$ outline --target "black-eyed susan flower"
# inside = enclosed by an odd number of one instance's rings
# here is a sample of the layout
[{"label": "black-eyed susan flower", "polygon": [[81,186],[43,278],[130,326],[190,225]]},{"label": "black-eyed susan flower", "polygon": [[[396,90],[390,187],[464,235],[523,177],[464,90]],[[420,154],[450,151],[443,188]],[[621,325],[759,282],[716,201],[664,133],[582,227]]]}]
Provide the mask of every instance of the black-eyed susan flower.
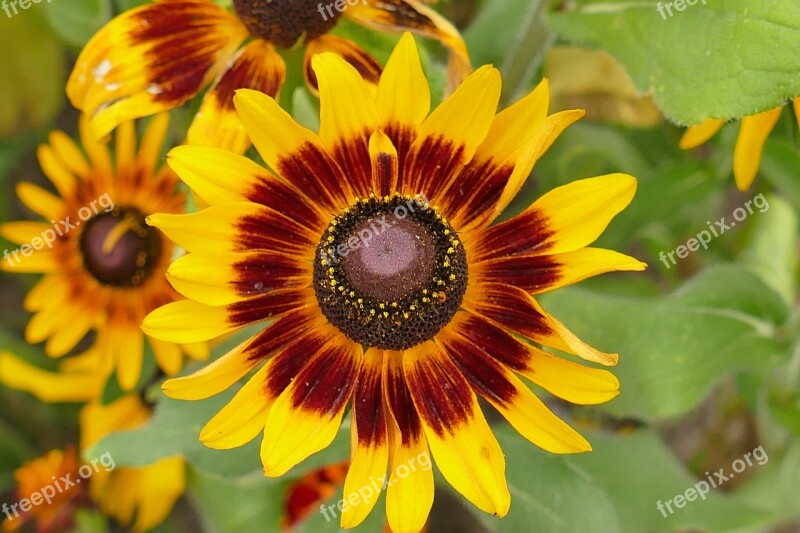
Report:
[{"label": "black-eyed susan flower", "polygon": [[[734,152],[733,171],[737,188],[742,191],[749,189],[755,179],[760,165],[764,144],[775,126],[784,108],[779,107],[760,113],[744,117],[742,120]],[[725,123],[723,120],[709,118],[699,125],[689,127],[680,141],[680,148],[685,149],[692,149],[705,143],[719,131]],[[800,123],[800,98],[796,98],[792,101],[795,115]]]},{"label": "black-eyed susan flower", "polygon": [[175,288],[189,298],[154,311],[143,321],[146,334],[172,342],[201,342],[260,321],[272,320],[260,333],[193,375],[166,381],[164,391],[173,398],[195,400],[215,395],[257,370],[226,407],[209,422],[199,436],[208,447],[223,449],[241,446],[263,433],[261,456],[266,476],[280,476],[334,440],[347,406],[351,404],[352,454],[344,489],[345,501],[366,487],[359,503],[343,507],[340,521],[345,528],[357,526],[373,508],[386,479],[388,523],[396,533],[422,530],[434,497],[430,455],[447,481],[481,510],[503,517],[510,507],[503,454],[479,406],[476,393],[487,399],[528,440],[555,453],[586,452],[590,443],[550,411],[517,374],[567,400],[581,404],[603,403],[619,394],[619,381],[607,370],[589,368],[540,349],[534,342],[609,366],[618,358],[586,345],[538,304],[534,296],[607,271],[644,269],[642,262],[610,250],[588,247],[634,196],[636,179],[621,173],[579,181],[550,191],[517,217],[498,224],[494,221],[520,189],[536,161],[564,129],[584,114],[577,110],[548,115],[548,83],[495,116],[501,88],[499,71],[487,66],[476,71],[434,111],[413,38],[407,33],[393,52],[373,94],[356,69],[333,54],[320,54],[312,60],[322,102],[319,134],[299,126],[271,97],[254,91],[239,91],[234,99],[237,111],[256,148],[273,172],[225,150],[186,146],[171,151],[170,166],[211,207],[191,215],[154,215],[148,220],[190,253],[172,264],[168,274]]},{"label": "black-eyed susan flower", "polygon": [[[302,522],[315,512],[324,509],[324,503],[331,499],[344,482],[349,466],[349,462],[345,461],[324,466],[307,473],[290,485],[286,490],[283,503],[283,513],[280,524],[281,531],[291,531]],[[326,517],[330,522],[330,517]]]},{"label": "black-eyed susan flower", "polygon": [[27,462],[15,471],[14,477],[17,484],[14,493],[17,501],[13,504],[3,503],[1,516],[4,516],[2,531],[8,533],[18,531],[26,525],[34,523],[37,533],[57,533],[63,531],[70,531],[74,525],[75,511],[80,507],[86,507],[88,503],[85,486],[74,482],[79,478],[79,470],[82,464],[74,447],[67,447],[63,450],[59,449],[50,451],[45,455]]},{"label": "black-eyed susan flower", "polygon": [[62,360],[56,372],[46,371],[8,352],[0,352],[0,384],[12,389],[21,390],[32,394],[42,401],[50,403],[75,402],[88,402],[100,398],[107,376],[103,358],[96,346],[83,354]]},{"label": "black-eyed susan flower", "polygon": [[420,0],[350,0],[346,2],[311,0],[233,0],[233,14],[211,0],[157,1],[126,12],[110,22],[91,39],[80,55],[67,85],[67,93],[73,105],[90,115],[96,135],[103,136],[124,121],[175,108],[197,95],[204,87],[211,86],[188,133],[188,143],[222,147],[244,153],[250,142],[235,113],[232,100],[235,89],[249,88],[277,97],[286,76],[286,65],[275,48],[291,48],[299,44],[306,44],[304,75],[310,87],[314,90],[318,83],[310,66],[313,55],[328,51],[336,53],[355,66],[368,81],[377,82],[381,71],[379,63],[353,41],[328,33],[342,17],[378,31],[411,31],[440,41],[451,50],[450,79],[457,83],[471,70],[465,44],[454,27]]},{"label": "black-eyed susan flower", "polygon": [[[87,119],[82,120],[82,139],[88,160],[76,144],[62,132],[52,132],[48,143],[40,146],[38,152],[41,167],[58,192],[58,196],[30,183],[20,183],[17,187],[18,198],[31,210],[44,218],[45,222],[10,222],[0,226],[0,235],[20,246],[17,250],[6,251],[0,267],[9,272],[44,273],[44,277],[27,296],[23,306],[34,314],[25,331],[26,340],[31,343],[46,341],[45,352],[54,358],[68,354],[91,330],[97,332],[97,348],[101,358],[98,371],[106,378],[115,368],[120,385],[127,390],[134,388],[140,377],[145,346],[140,324],[146,313],[179,297],[163,276],[173,255],[174,245],[158,231],[145,223],[145,218],[153,212],[178,213],[184,211],[185,195],[178,189],[178,179],[168,167],[157,167],[168,123],[168,115],[162,114],[152,120],[137,149],[135,128],[132,122],[123,123],[116,134],[116,158],[113,162],[107,146],[89,134]],[[165,373],[172,375],[180,371],[184,352],[201,359],[208,355],[205,345],[179,346],[150,338],[155,358]]]},{"label": "black-eyed susan flower", "polygon": [[[177,500],[183,495],[186,486],[185,463],[181,457],[167,457],[149,466],[137,467],[117,467],[112,456],[104,454],[102,466],[94,469],[90,481],[89,495],[98,505],[104,514],[124,525],[132,524],[133,531],[138,532],[148,531],[163,522],[170,513]],[[135,429],[147,423],[152,413],[135,393],[104,405],[99,402],[88,403],[80,412],[81,449],[84,453],[110,433]]]}]

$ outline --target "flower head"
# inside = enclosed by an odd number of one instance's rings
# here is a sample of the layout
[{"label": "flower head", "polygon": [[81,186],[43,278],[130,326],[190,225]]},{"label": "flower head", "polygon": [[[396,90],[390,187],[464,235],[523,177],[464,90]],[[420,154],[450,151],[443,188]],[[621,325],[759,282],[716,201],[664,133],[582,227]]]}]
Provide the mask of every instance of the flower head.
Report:
[{"label": "flower head", "polygon": [[[544,405],[518,375],[565,399],[580,404],[602,403],[618,395],[619,383],[609,371],[587,367],[545,351],[532,343],[549,346],[595,363],[614,365],[618,357],[587,346],[537,303],[535,295],[611,270],[643,270],[643,263],[613,251],[588,247],[632,198],[637,184],[631,176],[616,174],[579,181],[549,192],[521,214],[500,224],[494,221],[520,189],[536,161],[563,130],[583,114],[572,110],[548,116],[548,84],[496,115],[501,83],[498,71],[488,66],[477,70],[431,114],[428,88],[412,36],[406,34],[393,52],[374,94],[357,70],[334,54],[320,54],[312,60],[322,100],[319,134],[299,126],[271,97],[254,91],[239,91],[234,100],[244,126],[271,171],[228,151],[184,146],[170,152],[169,165],[211,207],[191,215],[153,215],[148,220],[190,253],[169,267],[173,287],[188,298],[153,311],[142,325],[147,334],[172,342],[204,341],[263,320],[272,320],[260,333],[195,374],[165,382],[166,395],[188,400],[210,397],[257,370],[226,407],[205,426],[200,438],[210,448],[239,447],[263,433],[261,456],[266,476],[281,476],[310,455],[330,445],[351,403],[352,453],[343,499],[387,475],[387,519],[394,532],[417,532],[424,527],[433,499],[432,457],[445,479],[483,512],[504,516],[510,506],[503,453],[479,407],[477,394],[489,401],[527,440],[555,453],[587,452],[591,445]],[[371,499],[342,511],[341,525],[354,528],[376,504],[379,486]]]},{"label": "flower head", "polygon": [[276,48],[291,48],[298,44],[306,45],[304,74],[309,86],[316,91],[317,81],[310,64],[314,55],[325,52],[336,53],[352,64],[369,82],[376,83],[382,68],[366,51],[350,40],[328,33],[342,17],[378,31],[410,31],[439,40],[451,50],[450,80],[457,84],[471,69],[465,45],[455,27],[419,0],[357,0],[321,2],[317,0],[233,0],[233,14],[211,0],[157,1],[118,15],[92,38],[81,53],[67,85],[68,96],[74,105],[92,117],[92,124],[97,135],[105,135],[123,122],[180,106],[211,85],[188,132],[188,143],[223,147],[242,153],[249,147],[249,140],[236,115],[232,99],[236,89],[253,89],[277,97],[286,77],[286,65]]},{"label": "flower head", "polygon": [[[63,450],[57,449],[51,451],[42,457],[31,460],[15,471],[14,476],[17,482],[15,494],[18,498],[17,505],[4,505],[3,511],[6,517],[2,524],[2,532],[9,533],[17,531],[28,523],[35,522],[37,533],[52,533],[69,530],[74,524],[74,513],[77,507],[88,504],[84,487],[72,481],[79,479],[79,470],[81,463],[74,447],[68,447]],[[60,483],[66,479],[65,484]]]},{"label": "flower head", "polygon": [[[6,251],[0,268],[10,272],[45,273],[44,277],[25,299],[25,308],[34,314],[25,332],[26,340],[31,343],[46,341],[45,352],[54,358],[68,354],[89,332],[97,331],[97,351],[90,362],[104,380],[114,368],[123,389],[132,390],[139,382],[145,349],[144,337],[139,327],[144,316],[155,308],[180,298],[163,277],[175,248],[160,232],[145,224],[146,217],[155,212],[179,213],[184,209],[185,195],[179,191],[177,177],[166,167],[157,167],[168,123],[167,115],[159,115],[152,120],[137,149],[134,123],[122,124],[116,135],[116,160],[112,162],[107,146],[88,134],[87,118],[82,121],[83,147],[88,156],[88,160],[77,145],[62,132],[52,132],[48,143],[39,147],[39,160],[43,170],[58,191],[58,196],[30,183],[19,183],[17,190],[20,200],[30,209],[44,218],[45,222],[13,222],[0,225],[0,235],[21,246],[18,250]],[[175,375],[182,366],[183,352],[201,359],[208,355],[204,345],[179,346],[151,339],[154,356],[166,374]]]}]

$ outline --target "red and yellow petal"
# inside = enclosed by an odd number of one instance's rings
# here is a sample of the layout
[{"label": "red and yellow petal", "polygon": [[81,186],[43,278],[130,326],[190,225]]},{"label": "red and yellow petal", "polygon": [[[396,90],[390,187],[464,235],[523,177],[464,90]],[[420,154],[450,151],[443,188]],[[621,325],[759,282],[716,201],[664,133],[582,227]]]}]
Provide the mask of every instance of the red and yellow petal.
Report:
[{"label": "red and yellow petal", "polygon": [[271,250],[300,258],[310,259],[313,255],[319,236],[304,226],[301,221],[293,220],[279,212],[259,204],[248,202],[232,202],[212,206],[196,213],[188,214],[154,214],[147,218],[148,224],[157,227],[174,242],[189,252],[232,252],[259,250]]},{"label": "red and yellow petal", "polygon": [[184,296],[207,305],[217,306],[233,304],[274,290],[300,287],[308,285],[312,279],[311,265],[274,252],[260,251],[239,253],[231,252],[197,253],[187,254],[171,264],[167,273],[167,278],[175,289]]},{"label": "red and yellow petal", "polygon": [[[387,419],[389,441],[390,477],[380,481],[389,481],[386,499],[386,511],[388,524],[394,533],[419,533],[425,526],[434,500],[434,482],[429,449],[426,437],[403,372],[403,352],[385,352],[382,378],[385,405],[389,415]],[[396,475],[400,466],[415,464],[423,463],[411,475],[403,476]]]},{"label": "red and yellow petal", "polygon": [[399,186],[401,193],[413,195],[423,193],[436,205],[442,193],[448,189],[461,167],[472,159],[478,147],[484,140],[492,124],[500,96],[501,82],[499,71],[487,65],[476,71],[449,97],[432,112],[418,129],[418,136],[412,145],[406,158],[401,182]]},{"label": "red and yellow petal", "polygon": [[[336,436],[355,383],[360,375],[363,359],[360,346],[344,340],[339,332],[327,325],[324,329],[330,329],[329,339],[316,353],[306,352],[309,356],[302,369],[274,401],[267,418],[261,450],[261,456],[265,474],[268,478],[281,476],[311,455],[327,447]],[[269,385],[268,390],[275,390]]]},{"label": "red and yellow petal", "polygon": [[376,86],[380,78],[382,69],[378,61],[353,41],[334,35],[325,34],[314,39],[307,43],[306,53],[304,63],[304,74],[306,82],[311,89],[315,91],[319,90],[317,75],[312,67],[312,60],[316,55],[328,52],[334,53],[341,57],[354,68],[365,81]]},{"label": "red and yellow petal", "polygon": [[591,450],[589,443],[573,429],[548,409],[521,380],[486,353],[477,348],[462,337],[447,336],[441,340],[441,345],[450,356],[460,372],[464,375],[470,386],[498,410],[521,435],[538,446],[553,453],[579,453]]},{"label": "red and yellow petal", "polygon": [[601,352],[582,341],[564,325],[543,310],[533,297],[521,289],[510,285],[490,284],[482,284],[469,286],[461,307],[501,326],[519,334],[534,342],[578,356],[585,360],[609,366],[617,365],[618,354]]},{"label": "red and yellow petal", "polygon": [[354,198],[348,179],[328,152],[320,136],[308,129],[301,126],[271,98],[261,93],[249,90],[239,90],[234,98],[234,103],[244,126],[257,150],[268,166],[283,178],[315,200],[324,208],[334,213],[339,212],[349,206]]},{"label": "red and yellow petal", "polygon": [[165,394],[172,398],[186,400],[196,400],[208,398],[227,389],[258,366],[275,352],[300,339],[305,339],[320,323],[319,315],[307,307],[302,307],[280,317],[254,337],[236,347],[218,359],[194,373],[188,376],[167,380],[162,387]]},{"label": "red and yellow petal", "polygon": [[[452,486],[477,507],[485,512],[504,517],[510,506],[510,497],[505,478],[505,459],[499,445],[483,415],[471,386],[446,354],[432,341],[412,348],[403,359],[403,371],[416,408],[418,412],[435,461],[442,474]],[[441,394],[446,390],[448,395]]]},{"label": "red and yellow petal", "polygon": [[239,89],[252,89],[277,98],[286,77],[286,68],[285,63],[272,44],[262,40],[254,40],[240,50],[227,68],[207,92],[187,134],[187,144],[217,147],[242,155],[250,146],[250,140],[237,115],[233,102],[234,92]]},{"label": "red and yellow petal", "polygon": [[362,25],[382,31],[407,31],[438,40],[450,50],[451,56],[448,71],[448,88],[451,93],[472,70],[467,48],[457,29],[443,17],[419,0],[369,0],[349,6],[344,15],[348,18]]},{"label": "red and yellow petal", "polygon": [[101,138],[123,122],[174,108],[190,99],[215,78],[248,35],[248,31],[238,19],[222,7],[206,0],[180,0],[151,3],[125,12],[111,21],[92,38],[80,54],[67,85],[67,93],[73,105],[91,117],[95,135]]},{"label": "red and yellow petal", "polygon": [[594,242],[604,231],[612,219],[630,203],[635,193],[637,185],[635,178],[624,174],[612,174],[604,176],[580,180],[557,188],[545,194],[521,214],[509,220],[491,227],[478,236],[472,251],[472,261],[477,262],[512,255],[524,254],[531,255],[557,254],[577,250]]},{"label": "red and yellow petal", "polygon": [[314,56],[312,63],[319,85],[320,101],[320,136],[328,152],[337,162],[347,177],[351,187],[356,195],[362,198],[368,197],[371,191],[371,166],[368,148],[370,136],[379,127],[379,115],[372,95],[358,71],[339,56],[331,53],[325,53]]},{"label": "red and yellow petal", "polygon": [[342,510],[341,527],[349,529],[358,526],[374,508],[384,484],[375,481],[385,476],[389,460],[389,441],[386,414],[383,404],[383,388],[382,375],[384,363],[384,351],[373,348],[365,354],[363,367],[354,388],[351,421],[351,462],[344,485],[343,500],[359,502]]},{"label": "red and yellow petal", "polygon": [[168,155],[168,164],[178,175],[203,201],[212,206],[229,202],[249,201],[269,207],[303,223],[314,233],[321,233],[328,221],[327,216],[315,202],[291,184],[278,178],[266,169],[249,159],[223,149],[208,147],[179,146],[170,151]]},{"label": "red and yellow petal", "polygon": [[610,250],[587,247],[575,251],[552,255],[512,256],[496,259],[472,265],[471,274],[476,283],[500,283],[516,286],[534,295],[570,285],[591,277],[614,271],[643,271],[647,265],[632,257]]}]

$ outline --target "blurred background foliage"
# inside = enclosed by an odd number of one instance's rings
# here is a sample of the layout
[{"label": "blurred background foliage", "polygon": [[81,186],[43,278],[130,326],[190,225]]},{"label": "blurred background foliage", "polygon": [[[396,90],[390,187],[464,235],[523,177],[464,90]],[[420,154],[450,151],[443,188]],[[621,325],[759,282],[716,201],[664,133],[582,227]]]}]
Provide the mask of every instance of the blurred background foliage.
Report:
[{"label": "blurred background foliage", "polygon": [[[760,174],[750,192],[738,192],[733,184],[731,163],[738,125],[732,122],[708,144],[691,152],[677,148],[683,125],[697,123],[709,116],[732,119],[779,106],[800,93],[800,7],[781,0],[714,0],[713,6],[698,4],[664,21],[652,1],[592,0],[452,0],[436,6],[462,28],[476,65],[493,62],[503,72],[505,105],[526,93],[544,76],[551,78],[553,109],[586,108],[588,117],[565,132],[539,164],[507,215],[520,211],[545,191],[574,180],[611,172],[627,172],[639,178],[639,190],[631,206],[614,221],[598,245],[630,253],[650,264],[646,274],[611,274],[545,296],[542,304],[594,346],[620,353],[621,396],[599,407],[572,407],[550,398],[547,403],[574,421],[594,445],[594,452],[580,456],[554,456],[537,449],[498,421],[496,430],[507,459],[512,508],[503,521],[475,514],[439,482],[429,531],[567,532],[724,531],[798,531],[800,510],[800,303],[798,297],[798,214],[800,210],[800,132],[792,113],[784,113],[765,147]],[[164,399],[157,385],[145,379],[147,397],[157,406],[153,421],[138,431],[111,435],[95,446],[96,456],[109,451],[118,465],[145,465],[159,458],[182,453],[190,463],[189,491],[160,531],[277,532],[287,485],[308,470],[349,457],[349,428],[346,423],[334,444],[280,480],[263,479],[256,444],[223,453],[205,448],[196,439],[201,428],[235,391],[199,403]],[[0,19],[0,221],[29,218],[12,193],[17,181],[43,182],[33,151],[54,126],[74,134],[77,116],[64,98],[64,78],[82,44],[115,14],[145,2],[141,0],[57,0],[36,5],[12,18]],[[14,470],[24,461],[76,439],[76,405],[44,405],[28,395],[0,388],[0,501],[10,501]],[[0,347],[48,369],[54,366],[38,346],[26,345],[21,335],[28,318],[20,303],[35,279],[0,273]],[[726,485],[664,519],[655,502],[671,498],[760,445],[770,457],[765,465],[752,467]],[[669,269],[659,259],[659,252],[669,252],[762,192],[770,205]],[[288,79],[281,101],[304,124],[315,127],[318,103],[297,77]],[[335,31],[353,37],[384,62],[396,38],[377,35],[343,23]],[[442,98],[442,50],[427,42],[424,57],[436,98]],[[196,102],[174,112],[172,143],[181,141]],[[107,531],[106,520],[88,511],[78,520],[80,532]],[[315,512],[297,531],[335,531],[339,528]],[[381,502],[359,531],[381,532],[384,520]],[[288,51],[289,72],[300,72],[301,56]],[[106,388],[106,401],[120,395],[113,382]],[[225,341],[231,346],[250,332]]]}]

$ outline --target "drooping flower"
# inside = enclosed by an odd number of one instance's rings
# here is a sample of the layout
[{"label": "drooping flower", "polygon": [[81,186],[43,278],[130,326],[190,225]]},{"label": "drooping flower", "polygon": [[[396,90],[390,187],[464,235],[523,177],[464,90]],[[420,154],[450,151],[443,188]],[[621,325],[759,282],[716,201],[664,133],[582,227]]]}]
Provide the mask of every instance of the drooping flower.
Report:
[{"label": "drooping flower", "polygon": [[[588,247],[634,196],[636,179],[621,173],[583,180],[550,191],[514,219],[493,223],[519,191],[535,163],[565,127],[583,116],[580,110],[548,115],[548,83],[495,116],[502,84],[497,70],[487,66],[476,71],[431,114],[429,90],[412,37],[406,33],[394,51],[374,93],[356,70],[334,54],[320,54],[312,60],[322,102],[319,134],[298,125],[271,97],[254,91],[238,91],[234,101],[245,128],[270,170],[226,150],[187,146],[172,150],[168,162],[186,184],[211,207],[191,215],[153,215],[147,220],[189,252],[168,269],[174,288],[188,298],[153,311],[142,324],[147,334],[171,342],[202,342],[257,322],[272,320],[261,332],[193,375],[169,380],[162,387],[169,397],[193,401],[215,395],[256,370],[236,395],[202,430],[200,438],[209,448],[236,448],[263,434],[261,457],[267,477],[279,476],[332,442],[351,403],[352,453],[343,498],[387,478],[387,519],[394,533],[421,531],[434,499],[430,455],[447,481],[481,510],[503,517],[510,507],[503,453],[479,407],[476,392],[488,401],[527,439],[553,453],[576,453],[591,450],[588,442],[547,408],[517,374],[556,395],[578,404],[604,403],[619,394],[619,382],[609,371],[585,366],[537,347],[536,342],[602,365],[615,365],[618,356],[589,347],[541,307],[534,296],[610,270],[643,270],[642,262],[614,251]],[[349,528],[361,523],[374,506],[382,487],[378,483],[373,497],[342,511],[341,524]]]},{"label": "drooping flower", "polygon": [[[779,107],[758,114],[747,116],[742,119],[734,153],[733,170],[737,188],[742,191],[748,190],[754,181],[760,166],[764,144],[775,126],[784,108]],[[680,147],[685,150],[695,148],[705,143],[719,131],[725,123],[723,120],[709,118],[699,125],[689,127],[680,141]],[[794,98],[793,105],[795,115],[800,123],[800,98]]]},{"label": "drooping flower", "polygon": [[[31,343],[46,341],[45,352],[54,358],[68,354],[89,332],[97,331],[98,372],[106,379],[115,368],[120,385],[126,390],[134,389],[140,378],[145,346],[140,326],[143,317],[152,310],[180,298],[164,277],[175,247],[155,229],[145,224],[145,217],[156,212],[179,213],[184,211],[185,194],[179,191],[177,176],[166,166],[157,168],[168,124],[168,115],[162,114],[152,120],[137,149],[135,126],[132,122],[122,124],[116,134],[116,158],[113,162],[107,147],[89,134],[87,118],[81,122],[81,135],[88,160],[78,146],[62,132],[52,132],[48,143],[39,147],[38,155],[42,169],[57,190],[58,196],[30,183],[20,183],[17,187],[18,198],[32,211],[44,218],[45,222],[20,221],[0,224],[0,235],[21,246],[18,250],[5,251],[0,268],[8,272],[43,273],[44,277],[28,295],[24,303],[26,309],[34,314],[25,331],[26,340]],[[198,359],[207,358],[207,347],[203,344],[182,346],[149,339],[158,365],[171,376],[182,368],[183,352]]]},{"label": "drooping flower", "polygon": [[316,90],[317,82],[310,65],[313,55],[333,51],[355,66],[367,80],[376,83],[382,71],[379,63],[353,41],[328,33],[342,17],[378,31],[411,31],[440,41],[451,50],[450,80],[458,83],[471,69],[465,45],[458,32],[449,22],[419,0],[357,0],[321,2],[317,0],[233,0],[234,14],[210,0],[158,0],[119,15],[92,38],[81,53],[67,85],[67,93],[73,105],[90,115],[96,135],[103,136],[122,122],[180,106],[211,85],[188,133],[188,143],[223,147],[242,154],[249,146],[249,140],[236,115],[232,99],[235,90],[247,87],[277,97],[286,77],[286,65],[276,48],[291,48],[298,44],[306,44],[304,75],[309,86]]},{"label": "drooping flower", "polygon": [[70,530],[74,524],[74,514],[78,507],[86,507],[88,503],[85,487],[75,482],[79,477],[80,460],[74,447],[67,447],[63,450],[55,449],[41,457],[29,461],[16,470],[14,474],[17,485],[14,491],[17,501],[13,505],[4,504],[2,509],[5,519],[2,523],[2,532],[7,533],[18,531],[27,524],[34,523],[38,533],[56,533]]}]

